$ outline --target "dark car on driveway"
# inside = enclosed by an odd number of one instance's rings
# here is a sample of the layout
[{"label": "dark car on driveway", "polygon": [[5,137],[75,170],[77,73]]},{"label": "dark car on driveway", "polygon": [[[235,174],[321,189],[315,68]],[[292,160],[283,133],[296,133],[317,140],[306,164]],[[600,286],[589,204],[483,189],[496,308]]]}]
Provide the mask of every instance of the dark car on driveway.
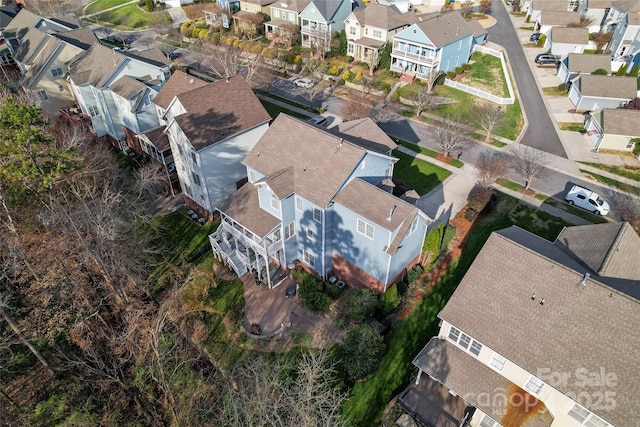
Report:
[{"label": "dark car on driveway", "polygon": [[560,63],[560,59],[556,56],[551,54],[538,54],[535,59],[535,63],[539,65],[556,65],[556,66]]},{"label": "dark car on driveway", "polygon": [[534,32],[530,37],[530,41],[532,42],[536,42],[538,41],[540,37],[540,33],[538,32]]}]

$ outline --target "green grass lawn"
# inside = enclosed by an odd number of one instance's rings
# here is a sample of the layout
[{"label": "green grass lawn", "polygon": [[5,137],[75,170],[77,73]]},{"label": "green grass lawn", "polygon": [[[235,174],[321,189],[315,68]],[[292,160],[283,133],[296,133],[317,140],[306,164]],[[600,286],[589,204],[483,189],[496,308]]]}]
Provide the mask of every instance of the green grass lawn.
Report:
[{"label": "green grass lawn", "polygon": [[568,91],[564,89],[560,89],[556,86],[551,86],[553,87],[546,87],[542,88],[544,95],[549,96],[556,96],[560,97],[567,96],[568,92]]},{"label": "green grass lawn", "polygon": [[261,91],[257,91],[262,93],[270,98],[286,103],[297,108],[304,109],[305,111],[308,107],[308,105],[302,104],[299,103],[294,101],[287,98],[281,97],[277,95],[267,92]]},{"label": "green grass lawn", "polygon": [[451,173],[451,172],[430,163],[402,153],[394,149],[393,156],[399,158],[394,168],[394,177],[401,180],[420,195],[426,194],[446,179]]},{"label": "green grass lawn", "polygon": [[167,11],[149,13],[139,7],[136,3],[113,10],[105,12],[94,17],[99,22],[111,22],[117,29],[140,28],[146,28],[156,19],[158,14],[165,14],[168,22],[172,21]]},{"label": "green grass lawn", "polygon": [[84,11],[84,14],[90,14],[98,12],[106,9],[124,4],[129,2],[131,0],[97,0],[87,5]]},{"label": "green grass lawn", "polygon": [[519,191],[523,186],[515,182],[502,178],[501,178],[497,180],[498,184],[504,187],[514,191]]},{"label": "green grass lawn", "polygon": [[585,133],[586,131],[583,123],[567,122],[558,122],[558,127],[559,125],[560,130],[574,131],[576,132]]},{"label": "green grass lawn", "polygon": [[[434,151],[422,146],[415,144],[390,136],[391,137],[396,140],[398,144],[413,151],[424,155],[429,157],[436,158],[440,153]],[[460,168],[464,166],[464,162],[454,159],[448,164],[455,167]]]},{"label": "green grass lawn", "polygon": [[478,52],[474,52],[470,60],[475,61],[472,65],[472,71],[459,80],[459,82],[485,91],[500,97],[509,97],[504,74],[502,70],[501,60],[496,57]]},{"label": "green grass lawn", "polygon": [[561,209],[578,217],[582,218],[595,224],[600,223],[604,223],[608,222],[607,219],[599,215],[596,215],[583,209],[573,206],[561,201],[551,198],[546,198],[543,203],[552,206],[556,208]]},{"label": "green grass lawn", "polygon": [[387,349],[378,369],[370,379],[356,385],[343,405],[343,418],[355,427],[367,427],[380,425],[382,413],[388,402],[405,388],[410,381],[415,380],[416,371],[411,362],[432,336],[437,334],[439,320],[436,316],[443,308],[491,232],[515,224],[548,240],[553,241],[562,229],[569,224],[558,218],[537,210],[506,195],[499,193],[494,214],[486,217],[474,226],[469,233],[460,258],[454,262],[444,276],[406,319],[396,322],[385,337]]},{"label": "green grass lawn", "polygon": [[306,115],[296,112],[264,100],[260,99],[260,101],[269,114],[272,118],[276,118],[281,112],[283,112],[289,115],[303,120],[307,120],[312,115]]},{"label": "green grass lawn", "polygon": [[624,167],[595,163],[584,162],[579,162],[602,170],[613,174],[640,182],[640,170],[628,169]]},{"label": "green grass lawn", "polygon": [[614,179],[603,176],[586,170],[580,169],[580,172],[586,175],[593,177],[597,181],[611,186],[620,190],[634,194],[640,196],[640,188],[631,186],[620,182]]}]

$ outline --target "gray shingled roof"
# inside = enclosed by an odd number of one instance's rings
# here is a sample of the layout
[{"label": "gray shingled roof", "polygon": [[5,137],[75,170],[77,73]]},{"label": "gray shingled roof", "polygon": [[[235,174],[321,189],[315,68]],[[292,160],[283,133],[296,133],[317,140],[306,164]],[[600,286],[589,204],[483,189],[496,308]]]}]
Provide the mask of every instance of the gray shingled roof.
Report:
[{"label": "gray shingled roof", "polygon": [[259,205],[258,190],[251,183],[247,183],[218,205],[216,209],[229,216],[256,235],[262,238],[266,237],[276,227],[280,225],[280,220],[263,209]]},{"label": "gray shingled roof", "polygon": [[195,149],[199,150],[231,136],[248,130],[270,120],[269,115],[246,82],[241,74],[228,79],[212,83],[175,96],[187,112],[174,118]]},{"label": "gray shingled roof", "polygon": [[611,59],[609,55],[580,54],[578,53],[570,53],[569,52],[567,62],[569,72],[580,73],[591,73],[598,69],[604,69],[610,72],[611,70]]},{"label": "gray shingled roof", "polygon": [[89,84],[100,89],[118,68],[122,62],[127,58],[119,52],[100,44],[95,44],[87,51],[86,55],[70,65],[70,78],[76,84]]},{"label": "gray shingled roof", "polygon": [[540,17],[540,21],[541,25],[564,26],[577,25],[580,21],[580,16],[581,16],[579,12],[559,11],[542,11]]},{"label": "gray shingled roof", "polygon": [[6,25],[5,29],[3,30],[3,34],[6,39],[14,38],[22,38],[29,28],[33,27],[34,25],[41,17],[29,11],[24,7],[15,17],[10,23]]},{"label": "gray shingled roof", "polygon": [[[433,337],[413,361],[413,365],[419,368],[425,373],[437,381],[498,422],[507,414],[507,401],[521,402],[526,398],[529,402],[530,397],[515,394],[525,392],[486,365],[466,353],[460,348],[446,340]],[[534,407],[534,416],[528,417],[526,423],[521,427],[549,427],[554,419],[544,405]],[[488,394],[493,398],[485,398]],[[507,425],[505,421],[502,421],[503,425]],[[507,394],[513,398],[508,399]]]},{"label": "gray shingled roof", "polygon": [[170,65],[171,61],[165,56],[159,48],[155,47],[144,51],[123,52],[124,55],[140,59],[146,62],[151,63],[158,66],[166,66]]},{"label": "gray shingled roof", "polygon": [[94,33],[91,31],[90,27],[83,27],[81,28],[72,30],[61,33],[55,34],[55,37],[69,44],[77,47],[83,50],[89,49],[94,43],[98,43],[98,40]]},{"label": "gray shingled roof", "polygon": [[[578,267],[571,257],[554,244],[516,227],[491,234],[439,317],[445,320],[534,375],[541,369],[550,368],[554,372],[569,373],[573,376],[566,382],[554,385],[557,390],[568,395],[577,396],[586,389],[573,377],[578,367],[589,373],[614,372],[619,380],[613,391],[608,385],[588,387],[588,393],[615,392],[616,405],[614,410],[594,406],[594,400],[587,407],[598,415],[614,425],[622,426],[635,425],[640,413],[640,382],[636,381],[640,374],[637,359],[637,347],[640,342],[640,301],[610,288],[591,278],[581,287],[585,270]],[[632,262],[637,253],[619,254]]]},{"label": "gray shingled roof", "polygon": [[308,4],[313,4],[321,15],[327,20],[330,20],[334,15],[338,8],[344,0],[311,0]]},{"label": "gray shingled roof", "polygon": [[612,0],[588,0],[588,9],[605,9],[610,8],[613,2]]},{"label": "gray shingled roof", "polygon": [[634,77],[614,76],[592,75],[581,75],[578,81],[580,92],[583,96],[589,96],[606,98],[627,99],[632,99],[636,97],[637,91],[637,79]]},{"label": "gray shingled roof", "polygon": [[147,87],[145,84],[129,76],[123,76],[110,85],[109,90],[119,95],[124,98],[129,100],[142,91],[144,91]]},{"label": "gray shingled roof", "polygon": [[320,207],[326,207],[367,152],[362,148],[326,131],[281,113],[245,158],[242,163],[268,177],[279,173],[289,167],[293,176],[295,193],[305,198]]},{"label": "gray shingled roof", "polygon": [[420,29],[436,47],[441,47],[472,34],[474,34],[474,30],[464,19],[459,12],[453,11],[446,13],[435,13],[424,16],[423,20],[416,24]]},{"label": "gray shingled roof", "polygon": [[[628,222],[603,224],[579,226],[565,228],[558,237],[555,244],[564,250],[571,253],[599,275],[605,277],[611,277],[634,280],[638,280],[638,287],[640,287],[640,262],[634,262],[629,256],[640,255],[640,238]],[[629,122],[640,132],[640,110],[605,110],[607,114],[612,113],[611,124],[622,121]]]},{"label": "gray shingled roof", "polygon": [[153,143],[153,144],[158,151],[162,153],[163,152],[170,149],[170,143],[168,137],[168,135],[164,132],[165,126],[159,126],[142,133]]},{"label": "gray shingled roof", "polygon": [[302,12],[309,2],[309,0],[281,0],[276,3],[271,3],[271,7],[282,9],[286,9],[298,13]]},{"label": "gray shingled roof", "polygon": [[589,43],[589,36],[587,28],[561,27],[553,27],[551,36],[553,44],[554,43],[579,44],[586,45]]},{"label": "gray shingled roof", "polygon": [[611,3],[614,5],[619,9],[625,12],[640,12],[640,1],[638,0],[619,0]]},{"label": "gray shingled roof", "polygon": [[564,0],[532,0],[533,4],[532,6],[533,10],[550,11],[567,11],[567,2]]},{"label": "gray shingled roof", "polygon": [[418,22],[418,16],[413,12],[401,13],[395,6],[387,6],[377,3],[369,3],[363,8],[356,9],[353,13],[360,24],[389,30],[404,26],[407,26]]},{"label": "gray shingled roof", "polygon": [[47,42],[50,38],[48,34],[36,28],[30,28],[21,40],[18,48],[12,57],[18,62],[24,62],[27,60]]},{"label": "gray shingled roof", "polygon": [[385,154],[397,148],[397,145],[370,117],[343,122],[329,129],[329,131],[337,135],[341,135],[351,142],[364,148],[372,151]]},{"label": "gray shingled roof", "polygon": [[179,94],[191,91],[193,89],[206,86],[208,83],[195,77],[189,75],[181,71],[176,70],[158,93],[152,102],[166,110],[173,98]]}]

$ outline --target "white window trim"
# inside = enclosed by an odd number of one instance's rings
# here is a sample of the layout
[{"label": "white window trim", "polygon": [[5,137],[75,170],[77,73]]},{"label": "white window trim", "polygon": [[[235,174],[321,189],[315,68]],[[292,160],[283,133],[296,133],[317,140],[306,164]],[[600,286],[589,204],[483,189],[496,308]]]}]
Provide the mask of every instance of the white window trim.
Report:
[{"label": "white window trim", "polygon": [[490,361],[489,365],[495,370],[499,372],[501,372],[506,364],[507,359],[503,356],[500,354],[496,352],[494,352]]},{"label": "white window trim", "polygon": [[[356,231],[360,234],[372,240],[373,240],[375,234],[375,230],[372,224],[369,223],[359,218],[357,220],[357,224]],[[369,229],[371,231],[370,236],[366,233]],[[360,230],[360,226],[362,223],[362,231]]]},{"label": "white window trim", "polygon": [[270,199],[270,205],[272,209],[279,212],[280,210],[280,203],[278,199],[274,196],[271,196]]},{"label": "white window trim", "polygon": [[[322,223],[322,210],[316,207],[314,207],[313,210],[313,218],[316,222],[321,223]],[[317,214],[317,218],[316,216]]]},{"label": "white window trim", "polygon": [[315,268],[315,255],[310,252],[306,249],[304,249],[303,252],[303,261],[307,264],[313,268]]},{"label": "white window trim", "polygon": [[303,210],[303,201],[301,197],[297,196],[295,196],[295,200],[296,210],[302,212]]},{"label": "white window trim", "polygon": [[289,240],[291,238],[295,236],[295,221],[293,221],[283,227],[285,228],[284,233],[285,240]]},{"label": "white window trim", "polygon": [[544,381],[532,375],[530,375],[524,386],[525,389],[530,392],[536,395],[537,395],[541,392],[544,387]]},{"label": "white window trim", "polygon": [[306,230],[306,234],[307,238],[313,241],[315,239],[313,230],[311,228],[307,228]]}]

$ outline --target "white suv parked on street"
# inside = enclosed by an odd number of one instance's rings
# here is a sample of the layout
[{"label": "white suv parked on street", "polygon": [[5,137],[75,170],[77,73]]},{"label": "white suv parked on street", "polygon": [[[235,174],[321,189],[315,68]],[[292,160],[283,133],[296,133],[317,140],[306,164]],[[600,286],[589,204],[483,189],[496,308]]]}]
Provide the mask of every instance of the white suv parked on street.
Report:
[{"label": "white suv parked on street", "polygon": [[574,185],[569,191],[565,197],[565,200],[571,205],[575,205],[591,212],[597,215],[607,215],[610,210],[609,204],[605,201],[596,193],[584,187]]}]

